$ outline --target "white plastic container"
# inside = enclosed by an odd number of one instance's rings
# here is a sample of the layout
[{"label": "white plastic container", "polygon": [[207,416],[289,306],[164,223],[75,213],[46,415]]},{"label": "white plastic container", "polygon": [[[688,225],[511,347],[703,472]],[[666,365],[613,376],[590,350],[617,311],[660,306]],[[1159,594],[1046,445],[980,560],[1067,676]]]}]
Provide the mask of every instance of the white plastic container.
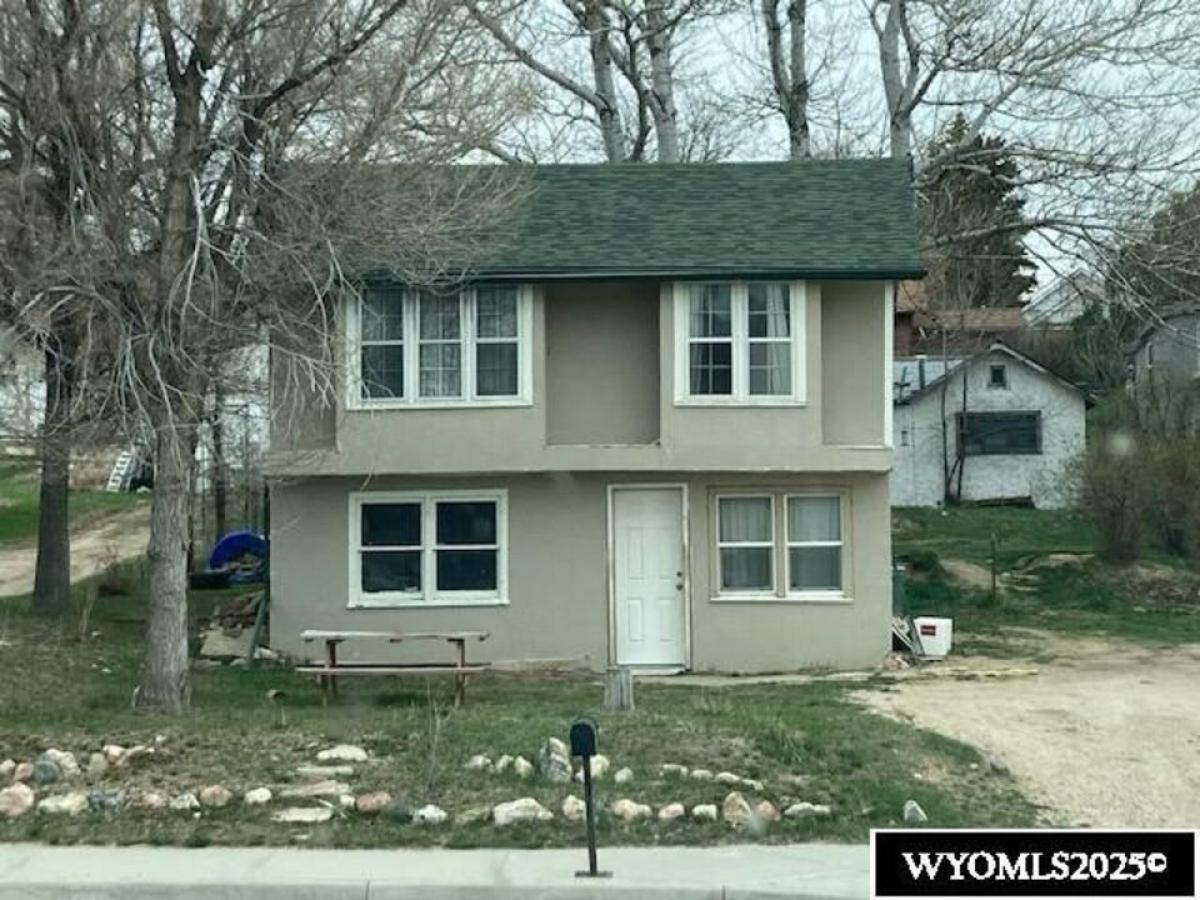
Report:
[{"label": "white plastic container", "polygon": [[943,659],[949,654],[952,646],[953,630],[953,619],[934,617],[918,617],[913,620],[923,657],[931,659]]}]

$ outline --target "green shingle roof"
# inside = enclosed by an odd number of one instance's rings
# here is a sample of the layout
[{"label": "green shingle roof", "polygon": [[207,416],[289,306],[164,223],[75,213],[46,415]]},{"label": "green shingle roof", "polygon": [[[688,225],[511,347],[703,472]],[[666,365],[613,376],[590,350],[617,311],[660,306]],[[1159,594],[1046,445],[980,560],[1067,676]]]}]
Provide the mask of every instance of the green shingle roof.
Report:
[{"label": "green shingle roof", "polygon": [[909,166],[905,160],[865,159],[861,160],[700,164],[612,164],[450,168],[457,180],[487,172],[511,174],[518,184],[517,200],[479,243],[468,273],[475,278],[676,277],[754,276],[767,277],[900,279],[920,277],[925,273],[917,249]]}]

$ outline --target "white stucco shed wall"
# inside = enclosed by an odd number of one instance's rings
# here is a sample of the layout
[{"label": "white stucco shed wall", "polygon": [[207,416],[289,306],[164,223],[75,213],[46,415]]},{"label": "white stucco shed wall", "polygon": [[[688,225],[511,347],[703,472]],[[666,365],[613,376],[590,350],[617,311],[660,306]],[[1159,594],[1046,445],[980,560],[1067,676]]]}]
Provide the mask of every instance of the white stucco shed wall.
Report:
[{"label": "white stucco shed wall", "polygon": [[[1085,448],[1085,399],[1082,393],[1004,351],[996,349],[966,361],[968,412],[1041,412],[1042,448],[1041,454],[975,455],[966,457],[963,481],[963,501],[980,501],[1031,497],[1037,508],[1063,508],[1073,501],[1071,469]],[[943,446],[941,390],[936,387],[906,403],[894,407],[894,451],[890,487],[893,506],[937,506],[943,502]],[[956,443],[955,413],[962,409],[962,373],[954,372],[946,384],[945,416],[951,459]],[[1008,389],[989,387],[991,365],[1004,365],[1007,371]]]}]

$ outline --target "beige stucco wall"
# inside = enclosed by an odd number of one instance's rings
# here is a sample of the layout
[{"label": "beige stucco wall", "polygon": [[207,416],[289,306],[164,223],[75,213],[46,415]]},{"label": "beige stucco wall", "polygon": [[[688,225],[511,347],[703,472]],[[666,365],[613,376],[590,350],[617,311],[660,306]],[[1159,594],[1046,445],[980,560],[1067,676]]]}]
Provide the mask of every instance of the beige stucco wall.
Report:
[{"label": "beige stucco wall", "polygon": [[546,443],[551,445],[572,444],[648,444],[659,440],[659,307],[657,283],[648,282],[569,283],[548,285],[545,289],[546,371]]},{"label": "beige stucco wall", "polygon": [[878,445],[884,441],[884,402],[890,402],[890,393],[884,390],[884,342],[885,324],[884,285],[878,282],[834,282],[823,285],[823,311],[820,343],[824,349],[822,363],[825,402],[822,406],[822,425],[826,443],[837,445]]},{"label": "beige stucco wall", "polygon": [[[807,284],[806,325],[806,402],[801,406],[681,407],[674,402],[674,322],[670,284],[614,283],[534,286],[532,316],[532,403],[513,408],[336,410],[336,443],[323,450],[310,438],[302,450],[277,441],[268,466],[275,475],[365,475],[398,472],[417,474],[567,470],[584,471],[887,471],[891,455],[884,445],[883,402],[884,295],[882,283],[834,282]],[[547,303],[561,297],[616,298],[597,337],[606,347],[621,344],[621,378],[610,354],[577,354],[566,382],[548,384]],[[652,434],[650,403],[630,382],[651,381],[645,373],[651,317],[634,314],[652,289],[659,291],[658,340],[658,441],[630,442],[630,434]],[[587,385],[611,385],[569,409],[558,404],[581,395]],[[637,332],[623,343],[613,337],[621,326]],[[571,331],[569,345],[583,336],[556,323],[560,338]],[[601,432],[605,420],[614,426],[610,437]],[[329,419],[319,431],[328,435]],[[628,407],[630,391],[638,394]],[[314,403],[311,415],[322,414]]]},{"label": "beige stucco wall", "polygon": [[[493,636],[471,655],[490,660],[581,658],[594,669],[607,665],[609,622],[607,527],[607,485],[639,482],[685,482],[688,490],[691,665],[696,670],[763,672],[822,666],[842,668],[870,665],[880,660],[889,646],[890,596],[890,532],[886,474],[836,473],[825,475],[572,473],[426,478],[387,476],[370,479],[370,490],[504,488],[508,491],[508,571],[510,604],[501,607],[348,609],[348,492],[365,488],[361,478],[314,478],[276,481],[272,493],[272,644],[294,655],[320,652],[298,640],[303,629],[488,630]],[[814,487],[841,489],[848,497],[849,592],[853,600],[842,603],[712,601],[712,502],[716,486],[765,488]],[[397,650],[384,645],[364,650],[374,660],[397,658]],[[421,653],[445,652],[422,646]]]}]

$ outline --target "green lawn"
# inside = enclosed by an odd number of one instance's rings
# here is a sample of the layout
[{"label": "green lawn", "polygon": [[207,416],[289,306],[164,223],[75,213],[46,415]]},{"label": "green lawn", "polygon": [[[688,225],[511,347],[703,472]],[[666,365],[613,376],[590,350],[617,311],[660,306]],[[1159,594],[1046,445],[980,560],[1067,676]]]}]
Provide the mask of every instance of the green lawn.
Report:
[{"label": "green lawn", "polygon": [[[897,824],[905,800],[917,799],[937,827],[1030,825],[1037,814],[1007,779],[991,774],[976,751],[937,735],[868,714],[848,700],[846,685],[831,683],[710,688],[639,683],[634,714],[600,712],[602,688],[593,675],[493,676],[473,681],[465,709],[449,709],[450,685],[446,680],[364,681],[346,683],[341,702],[323,709],[315,686],[284,669],[196,669],[192,712],[181,719],[130,711],[130,694],[139,677],[143,601],[131,596],[101,599],[91,621],[100,636],[80,644],[75,613],[55,622],[33,618],[20,600],[0,601],[0,755],[27,759],[51,745],[83,756],[110,741],[128,745],[166,737],[156,758],[120,779],[110,775],[97,785],[173,793],[219,781],[237,793],[265,784],[277,788],[293,779],[296,765],[314,760],[316,750],[333,742],[362,743],[379,759],[350,779],[353,793],[384,789],[412,804],[437,803],[452,813],[531,794],[557,813],[567,787],[463,770],[463,763],[475,753],[533,756],[547,735],[564,736],[571,720],[583,711],[597,716],[603,753],[635,772],[634,784],[620,788],[605,780],[597,787],[604,802],[624,795],[649,804],[720,802],[729,788],[712,783],[668,781],[656,775],[658,764],[672,762],[763,780],[763,797],[781,805],[800,800],[832,805],[830,817],[778,822],[763,833],[741,834],[722,824],[601,821],[602,842],[632,844],[826,840],[866,841],[869,828]],[[348,813],[327,824],[300,828],[271,824],[268,810],[235,803],[194,819],[190,813],[129,809],[111,818],[89,813],[73,819],[34,814],[0,824],[0,840],[117,842],[283,844],[302,831],[311,846],[477,845],[552,846],[580,844],[581,827],[562,822],[498,829],[489,824],[422,827]],[[277,729],[266,693],[272,688],[286,691],[287,726]],[[207,615],[220,595],[194,595],[193,614]]]},{"label": "green lawn", "polygon": [[[17,543],[32,540],[36,536],[38,516],[38,472],[36,463],[23,459],[0,460],[0,544]],[[86,524],[103,513],[118,509],[126,509],[144,502],[144,498],[134,494],[89,490],[72,490],[69,502],[72,525]]]},{"label": "green lawn", "polygon": [[1057,510],[1041,510],[1019,507],[964,507],[944,509],[924,508],[900,508],[893,511],[893,549],[897,557],[923,553],[932,553],[944,558],[955,558],[986,565],[991,561],[993,535],[996,541],[997,561],[1002,569],[1033,556],[1058,552],[1089,553],[1094,549],[1094,531],[1090,523],[1076,512]]}]

